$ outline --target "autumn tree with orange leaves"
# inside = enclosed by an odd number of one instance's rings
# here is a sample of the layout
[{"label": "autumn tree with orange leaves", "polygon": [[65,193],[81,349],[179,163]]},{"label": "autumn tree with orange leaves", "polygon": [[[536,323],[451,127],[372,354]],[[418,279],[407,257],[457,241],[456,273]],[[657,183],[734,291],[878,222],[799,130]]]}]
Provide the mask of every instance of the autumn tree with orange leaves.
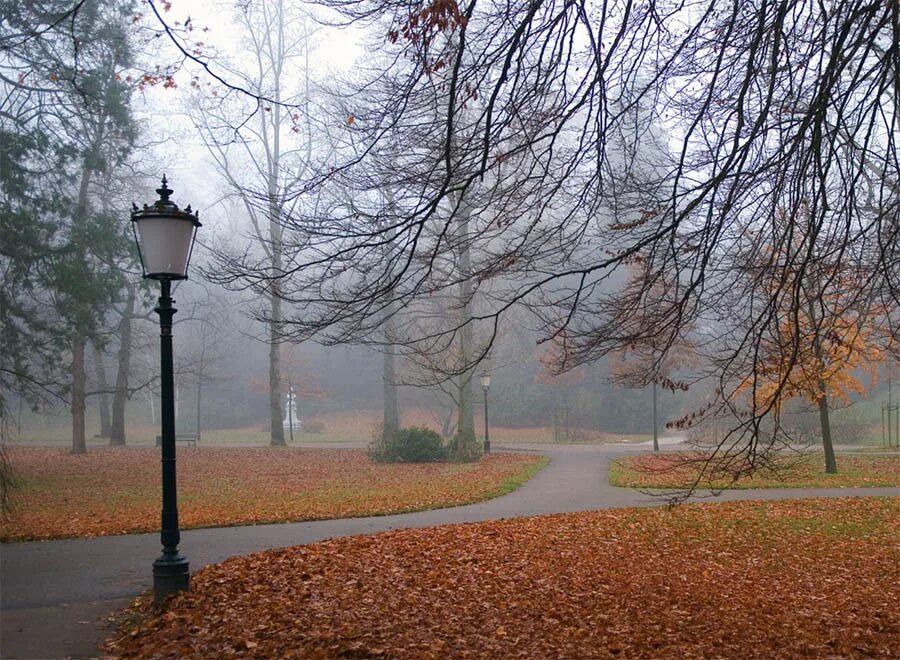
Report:
[{"label": "autumn tree with orange leaves", "polygon": [[878,365],[885,352],[880,344],[882,336],[870,310],[845,309],[827,324],[827,330],[823,328],[822,318],[830,304],[840,305],[840,293],[835,292],[825,298],[807,298],[805,308],[800,308],[779,323],[762,348],[757,370],[742,383],[739,392],[753,388],[754,408],[779,408],[789,399],[801,397],[818,408],[827,474],[837,473],[837,469],[830,428],[829,411],[834,401],[849,406],[852,396],[864,396],[869,391],[864,378],[869,377],[869,387],[874,385]]},{"label": "autumn tree with orange leaves", "polygon": [[[787,400],[801,397],[818,408],[825,461],[826,473],[835,474],[837,467],[830,428],[829,409],[834,402],[849,406],[852,396],[863,396],[869,391],[864,381],[868,376],[869,386],[874,386],[878,365],[884,356],[888,339],[881,326],[887,311],[879,304],[857,296],[861,274],[842,264],[839,259],[818,257],[805,243],[807,235],[795,234],[794,247],[787,255],[770,248],[768,262],[751,265],[750,269],[767,272],[763,275],[773,288],[781,288],[778,298],[783,307],[775,310],[757,353],[752,372],[737,387],[734,394],[749,393],[754,411],[772,410],[777,416]],[[799,277],[792,258],[804,253],[810,256]],[[800,215],[789,220],[782,214],[784,228],[809,221]],[[782,286],[787,279],[795,284],[790,287]]]}]

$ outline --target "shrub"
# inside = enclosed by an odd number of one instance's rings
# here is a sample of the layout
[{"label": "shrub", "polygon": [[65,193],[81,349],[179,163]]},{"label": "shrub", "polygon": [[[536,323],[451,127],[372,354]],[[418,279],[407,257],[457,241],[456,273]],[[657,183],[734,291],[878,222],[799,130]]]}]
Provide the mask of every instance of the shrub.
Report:
[{"label": "shrub", "polygon": [[413,427],[400,430],[395,438],[378,438],[369,446],[369,457],[376,462],[403,463],[416,463],[437,462],[445,460],[447,453],[440,436],[437,432],[427,428]]}]

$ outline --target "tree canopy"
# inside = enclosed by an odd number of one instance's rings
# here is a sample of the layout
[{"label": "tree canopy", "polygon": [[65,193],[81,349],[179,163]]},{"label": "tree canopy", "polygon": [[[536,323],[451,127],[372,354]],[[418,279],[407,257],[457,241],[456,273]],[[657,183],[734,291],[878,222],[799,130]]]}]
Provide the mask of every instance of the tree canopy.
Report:
[{"label": "tree canopy", "polygon": [[[842,306],[874,300],[884,312],[874,319],[886,340],[895,335],[898,286],[898,102],[900,98],[900,20],[893,4],[858,2],[610,2],[597,7],[583,2],[476,3],[325,0],[322,4],[378,35],[382,58],[357,71],[358,80],[328,121],[345,146],[324,158],[308,190],[391,188],[394,204],[321,204],[287,223],[301,241],[281,272],[243,270],[243,281],[284,280],[283,293],[295,312],[288,322],[296,336],[343,337],[379,320],[387,298],[403,310],[459,284],[459,271],[439,267],[460,248],[455,224],[463,213],[471,218],[465,241],[471,256],[472,317],[423,330],[408,339],[440,348],[466,324],[488,340],[511,309],[522,307],[544,339],[562,343],[556,368],[562,371],[635,345],[653,345],[662,365],[668,352],[690,340],[718,381],[719,405],[727,405],[786,312],[806,304],[799,292],[823,264],[838,262],[854,277]],[[841,321],[832,313],[814,319],[822,337]],[[372,162],[389,157],[393,168],[373,183]],[[780,270],[746,268],[777,253]],[[758,435],[760,410],[741,426],[752,438]],[[640,277],[624,280],[625,266],[637,267]]]},{"label": "tree canopy", "polygon": [[[399,353],[432,356],[463,347],[446,377],[464,376],[483,359],[503,322],[520,323],[552,346],[558,373],[617,354],[653,347],[638,382],[656,382],[681,346],[691,345],[693,379],[716,379],[714,400],[703,409],[729,409],[752,448],[761,435],[760,419],[773,411],[772,397],[749,397],[767,404],[741,409],[735,396],[758,369],[773,336],[841,336],[841,313],[807,314],[809,283],[841,264],[841,310],[879,310],[865,316],[883,351],[894,346],[898,292],[900,51],[900,10],[895,3],[795,0],[611,2],[552,0],[510,3],[445,0],[312,0],[304,4],[313,20],[360,27],[368,37],[367,58],[321,102],[296,104],[251,85],[199,51],[149,2],[161,33],[231,94],[246,94],[251,116],[283,107],[319,137],[275,224],[283,259],[237,258],[219,280],[275,296],[283,303],[280,334],[286,338],[389,344]],[[792,351],[778,373],[802,372],[801,351]],[[260,189],[255,202],[268,209],[272,192]]]}]

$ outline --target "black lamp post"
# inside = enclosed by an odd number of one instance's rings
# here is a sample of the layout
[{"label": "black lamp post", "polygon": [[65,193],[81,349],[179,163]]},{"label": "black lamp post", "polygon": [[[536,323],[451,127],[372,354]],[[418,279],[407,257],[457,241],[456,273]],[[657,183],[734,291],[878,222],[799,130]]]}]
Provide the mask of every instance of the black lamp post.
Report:
[{"label": "black lamp post", "polygon": [[484,453],[486,454],[490,453],[489,427],[488,416],[488,392],[490,387],[491,377],[489,373],[485,370],[480,377],[480,382],[484,395]]},{"label": "black lamp post", "polygon": [[131,218],[143,271],[143,278],[160,280],[161,292],[155,312],[159,315],[161,336],[160,348],[161,362],[161,435],[162,491],[161,531],[162,555],[153,562],[154,593],[157,603],[171,593],[189,589],[189,561],[178,552],[180,537],[177,505],[174,388],[172,333],[173,317],[176,311],[171,296],[171,281],[186,279],[196,230],[201,224],[189,205],[184,211],[168,199],[172,192],[164,175],[161,188],[155,191],[161,196],[153,205],[146,205],[141,209],[134,205]]}]

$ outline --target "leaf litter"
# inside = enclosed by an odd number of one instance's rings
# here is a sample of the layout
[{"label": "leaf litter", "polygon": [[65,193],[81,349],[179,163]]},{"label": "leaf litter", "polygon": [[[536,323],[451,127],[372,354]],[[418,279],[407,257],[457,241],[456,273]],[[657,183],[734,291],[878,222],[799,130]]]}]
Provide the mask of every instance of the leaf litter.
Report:
[{"label": "leaf litter", "polygon": [[204,568],[193,577],[191,591],[173,598],[162,610],[153,609],[148,596],[137,600],[128,615],[131,622],[103,647],[111,656],[125,658],[204,657],[290,658],[605,657],[899,657],[900,638],[900,498],[845,498],[685,505],[673,508],[609,510],[407,530],[339,539],[238,557]]}]

